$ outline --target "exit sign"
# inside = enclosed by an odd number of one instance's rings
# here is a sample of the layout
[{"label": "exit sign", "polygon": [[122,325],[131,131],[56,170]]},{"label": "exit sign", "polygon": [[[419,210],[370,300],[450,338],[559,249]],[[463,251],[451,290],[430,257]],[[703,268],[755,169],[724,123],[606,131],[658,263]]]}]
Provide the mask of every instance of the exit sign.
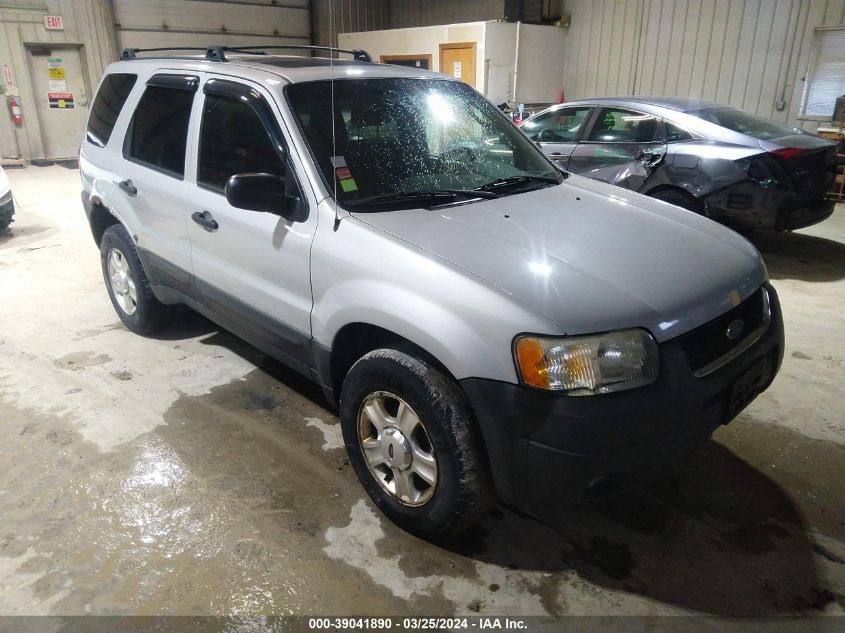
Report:
[{"label": "exit sign", "polygon": [[63,18],[60,16],[46,15],[44,18],[45,29],[50,30],[64,30],[63,22]]}]

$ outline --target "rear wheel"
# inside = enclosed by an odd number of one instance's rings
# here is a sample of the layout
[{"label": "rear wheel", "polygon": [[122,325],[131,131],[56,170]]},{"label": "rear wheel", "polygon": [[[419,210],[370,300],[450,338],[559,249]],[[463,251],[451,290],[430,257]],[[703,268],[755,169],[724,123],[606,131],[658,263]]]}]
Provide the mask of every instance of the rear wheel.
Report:
[{"label": "rear wheel", "polygon": [[3,231],[10,226],[11,222],[11,219],[0,219],[0,231]]},{"label": "rear wheel", "polygon": [[654,198],[699,214],[704,215],[703,206],[700,201],[684,190],[672,188],[674,189],[661,189],[649,195]]},{"label": "rear wheel", "polygon": [[456,383],[427,361],[398,350],[381,349],[369,353],[354,364],[343,383],[340,404],[340,417],[345,444],[351,463],[365,490],[381,511],[402,528],[426,538],[439,539],[456,535],[476,523],[488,510],[491,498],[480,439],[474,429],[471,412],[462,392]]},{"label": "rear wheel", "polygon": [[117,314],[130,331],[140,334],[151,334],[161,329],[171,320],[175,307],[160,303],[153,294],[136,249],[126,229],[120,223],[109,227],[103,234],[100,245],[102,270],[108,293]]}]

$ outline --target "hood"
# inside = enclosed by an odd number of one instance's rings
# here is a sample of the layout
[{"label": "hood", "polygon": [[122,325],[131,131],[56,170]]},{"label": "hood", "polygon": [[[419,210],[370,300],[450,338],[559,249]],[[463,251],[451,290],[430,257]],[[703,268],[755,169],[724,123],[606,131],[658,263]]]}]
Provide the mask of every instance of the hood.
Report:
[{"label": "hood", "polygon": [[670,339],[719,316],[748,296],[767,280],[766,269],[755,247],[736,233],[694,213],[622,189],[572,175],[560,185],[521,194],[433,210],[418,209],[354,214],[355,218],[429,252],[489,282],[548,316],[570,335],[600,332],[631,327],[646,327],[659,342]]}]

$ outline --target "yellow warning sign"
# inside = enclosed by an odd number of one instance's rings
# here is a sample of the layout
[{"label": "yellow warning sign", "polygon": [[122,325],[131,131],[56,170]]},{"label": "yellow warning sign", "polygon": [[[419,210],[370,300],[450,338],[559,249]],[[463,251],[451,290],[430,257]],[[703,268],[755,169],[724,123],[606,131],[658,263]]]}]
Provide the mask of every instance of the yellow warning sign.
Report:
[{"label": "yellow warning sign", "polygon": [[48,74],[49,78],[55,80],[61,79],[65,79],[65,71],[63,67],[59,67],[57,68],[48,68]]}]

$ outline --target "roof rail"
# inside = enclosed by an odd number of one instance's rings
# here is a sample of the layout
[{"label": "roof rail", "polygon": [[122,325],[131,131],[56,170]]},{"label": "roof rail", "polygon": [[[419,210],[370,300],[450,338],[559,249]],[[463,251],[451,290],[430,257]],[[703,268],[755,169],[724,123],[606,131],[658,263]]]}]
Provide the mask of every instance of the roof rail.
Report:
[{"label": "roof rail", "polygon": [[136,54],[140,52],[176,51],[201,51],[206,52],[208,49],[204,47],[162,47],[160,48],[124,48],[120,57],[123,60],[131,60],[137,58]]},{"label": "roof rail", "polygon": [[257,55],[265,55],[265,50],[286,50],[329,51],[333,53],[344,53],[352,55],[356,61],[367,62],[372,62],[372,58],[366,51],[359,49],[345,49],[333,47],[289,44],[291,45],[267,45],[227,46],[211,45],[205,48],[195,47],[183,47],[139,48],[125,48],[121,55],[121,60],[132,60],[137,58],[137,53],[168,51],[204,51],[206,60],[218,62],[228,61],[225,54],[227,52]]}]

